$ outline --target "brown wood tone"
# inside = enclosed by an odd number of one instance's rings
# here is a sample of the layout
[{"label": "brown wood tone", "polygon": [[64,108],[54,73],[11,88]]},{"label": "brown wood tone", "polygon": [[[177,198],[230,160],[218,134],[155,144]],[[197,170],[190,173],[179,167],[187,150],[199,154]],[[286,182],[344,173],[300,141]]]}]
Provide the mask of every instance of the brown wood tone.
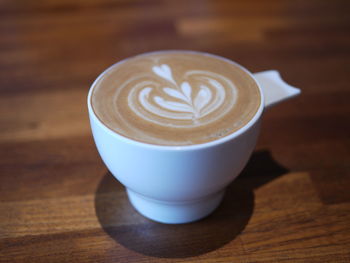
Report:
[{"label": "brown wood tone", "polygon": [[[186,0],[172,1],[150,0],[82,0],[76,1],[62,0],[40,1],[0,0],[0,262],[245,262],[350,262],[350,37],[350,1],[228,0]],[[86,99],[90,84],[105,68],[119,60],[139,53],[163,49],[189,49],[209,52],[224,56],[238,62],[254,72],[277,68],[286,81],[302,89],[302,96],[271,108],[266,112],[258,145],[246,169],[228,189],[223,203],[212,215],[198,222],[182,225],[166,225],[153,222],[139,215],[130,205],[123,188],[106,169],[97,152],[89,128]]]}]

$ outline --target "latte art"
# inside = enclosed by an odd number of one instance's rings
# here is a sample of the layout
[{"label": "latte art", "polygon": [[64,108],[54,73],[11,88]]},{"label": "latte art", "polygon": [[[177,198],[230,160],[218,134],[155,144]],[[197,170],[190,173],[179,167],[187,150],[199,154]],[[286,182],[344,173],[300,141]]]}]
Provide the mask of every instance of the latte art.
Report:
[{"label": "latte art", "polygon": [[165,51],[145,54],[131,58],[116,64],[103,73],[94,84],[91,95],[91,104],[97,118],[107,127],[120,135],[142,142],[161,145],[188,145],[209,142],[228,135],[241,128],[253,118],[260,105],[260,92],[253,78],[241,67],[227,60],[208,54],[195,52],[177,51]]},{"label": "latte art", "polygon": [[[183,78],[179,83],[174,80],[171,67],[165,63],[161,65],[152,67],[152,71],[159,79],[150,80],[153,78],[147,75],[141,77],[135,76],[119,88],[123,89],[125,85],[134,85],[131,89],[128,98],[128,105],[139,117],[162,126],[183,127],[193,127],[205,124],[226,114],[235,103],[236,99],[236,88],[230,80],[218,74],[211,72],[199,70],[190,70],[184,73]],[[227,93],[231,93],[232,100],[229,106],[219,110],[223,104]],[[164,118],[174,120],[188,120],[188,122],[164,122]],[[210,114],[215,114],[209,119],[202,118]]]}]

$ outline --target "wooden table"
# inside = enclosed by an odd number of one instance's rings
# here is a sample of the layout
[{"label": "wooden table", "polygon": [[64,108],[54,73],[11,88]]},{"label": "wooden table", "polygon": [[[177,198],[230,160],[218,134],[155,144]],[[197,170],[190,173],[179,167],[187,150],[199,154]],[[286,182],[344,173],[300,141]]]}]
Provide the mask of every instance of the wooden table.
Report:
[{"label": "wooden table", "polygon": [[[350,90],[349,86],[350,66],[349,1],[280,1],[276,0],[226,1],[161,1],[157,0],[113,1],[108,0],[72,1],[20,1],[2,0],[0,6],[0,262],[350,262]],[[277,68],[286,81],[302,89],[302,95],[267,111],[258,145],[246,169],[228,189],[224,202],[214,214],[201,221],[184,225],[164,225],[144,219],[130,206],[123,188],[107,170],[96,151],[89,127],[86,104],[86,97],[90,84],[106,67],[123,58],[148,51],[162,49],[190,49],[210,52],[227,57],[238,62],[254,72]]]}]

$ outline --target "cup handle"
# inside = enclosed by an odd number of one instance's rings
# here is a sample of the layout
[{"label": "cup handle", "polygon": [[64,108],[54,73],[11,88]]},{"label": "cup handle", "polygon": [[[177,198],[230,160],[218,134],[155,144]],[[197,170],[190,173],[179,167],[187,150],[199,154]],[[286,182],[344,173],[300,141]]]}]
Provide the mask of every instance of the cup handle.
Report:
[{"label": "cup handle", "polygon": [[301,93],[300,89],[291,86],[282,80],[279,72],[275,70],[270,70],[262,72],[256,73],[253,74],[255,78],[259,84],[262,89],[264,97],[265,109],[270,107],[281,102],[294,97]]}]

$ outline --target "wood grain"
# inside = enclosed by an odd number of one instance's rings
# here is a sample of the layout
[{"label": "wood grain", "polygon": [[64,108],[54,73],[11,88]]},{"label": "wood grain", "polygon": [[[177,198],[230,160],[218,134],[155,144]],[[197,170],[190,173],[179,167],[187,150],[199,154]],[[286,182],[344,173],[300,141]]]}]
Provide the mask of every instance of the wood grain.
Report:
[{"label": "wood grain", "polygon": [[[22,1],[0,0],[0,262],[296,262],[350,262],[350,109],[349,104],[350,48],[350,1],[284,1],[270,0],[166,1],[156,0]],[[249,163],[237,180],[230,185],[223,203],[212,215],[201,221],[184,225],[163,225],[145,219],[130,206],[123,188],[107,170],[100,159],[91,136],[85,102],[89,86],[101,71],[118,60],[143,52],[163,49],[187,49],[205,51],[224,56],[236,61],[254,72],[270,69],[278,69],[286,81],[302,89],[302,96],[277,106],[266,112],[258,145]]]}]

